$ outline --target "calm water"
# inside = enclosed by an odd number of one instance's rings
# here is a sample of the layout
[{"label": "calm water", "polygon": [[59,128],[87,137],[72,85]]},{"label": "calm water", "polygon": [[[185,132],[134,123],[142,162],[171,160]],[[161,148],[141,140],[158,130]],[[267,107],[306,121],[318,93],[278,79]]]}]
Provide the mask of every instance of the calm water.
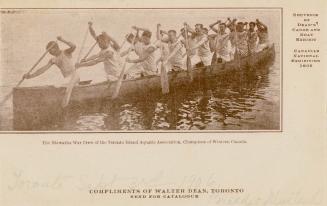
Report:
[{"label": "calm water", "polygon": [[[218,80],[213,83],[209,82],[205,90],[200,86],[187,90],[173,92],[169,95],[119,103],[113,103],[109,101],[97,102],[87,102],[79,105],[75,105],[67,113],[63,122],[57,122],[51,125],[38,129],[43,130],[88,130],[93,131],[114,130],[249,130],[279,129],[280,117],[280,76],[279,31],[279,16],[274,13],[261,12],[257,13],[277,34],[271,33],[270,37],[275,44],[276,54],[275,61],[266,69],[252,77],[232,78],[231,82],[223,78]],[[82,41],[86,28],[86,22],[90,19],[98,24],[94,28],[109,28],[113,27],[120,29],[111,32],[116,39],[122,39],[127,30],[124,25],[133,25],[137,19],[145,18],[141,11],[131,12],[100,12],[91,14],[87,12],[81,13],[68,12],[62,13],[58,11],[52,13],[50,18],[48,13],[43,11],[36,14],[32,12],[22,15],[7,16],[2,18],[1,65],[0,99],[9,92],[18,81],[23,73],[28,70],[44,51],[43,47],[49,39],[53,39],[56,35],[61,35],[69,40],[74,39],[78,46]],[[12,130],[13,119],[11,98],[0,109],[0,130]],[[31,81],[27,81],[21,86],[27,86],[43,84],[50,84],[57,81],[61,78],[57,69],[50,69],[47,73]],[[168,19],[167,12],[156,11],[152,16],[154,20],[162,19],[162,25],[175,24],[170,18],[176,18],[180,23],[179,15],[185,16],[185,13],[178,11],[171,12]],[[217,19],[213,17],[215,11],[208,12],[195,12],[192,16],[189,10],[191,24],[197,22],[200,16],[202,22],[206,25]],[[100,64],[97,68],[84,70],[84,81],[91,76],[95,78],[104,76]],[[132,15],[133,18],[125,16],[123,24],[115,24],[115,18],[119,19],[123,15]],[[252,11],[231,11],[227,12],[229,16],[234,12],[248,16]],[[93,43],[89,36],[84,47],[83,54]],[[109,14],[113,20],[111,27],[105,19]],[[76,25],[79,30],[67,30],[67,26]],[[26,26],[29,22],[34,22],[33,27]],[[152,26],[156,24],[152,22],[143,22]],[[40,15],[47,15],[47,18],[40,18]],[[223,12],[219,11],[221,15],[226,16]],[[52,19],[51,25],[47,22]],[[46,63],[46,58],[41,64]],[[58,34],[58,31],[65,31]],[[78,39],[74,35],[78,34]]]}]

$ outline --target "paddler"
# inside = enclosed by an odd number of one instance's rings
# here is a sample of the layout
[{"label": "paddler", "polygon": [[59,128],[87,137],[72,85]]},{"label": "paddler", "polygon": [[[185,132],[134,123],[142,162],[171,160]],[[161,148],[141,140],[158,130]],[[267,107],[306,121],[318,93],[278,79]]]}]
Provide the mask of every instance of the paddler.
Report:
[{"label": "paddler", "polygon": [[259,41],[258,43],[257,52],[258,52],[268,47],[269,42],[268,37],[268,27],[260,21],[257,19],[256,18],[257,33]]},{"label": "paddler", "polygon": [[195,37],[196,42],[194,46],[190,47],[188,52],[190,52],[193,50],[197,50],[197,54],[199,57],[201,61],[200,64],[196,64],[198,65],[209,66],[211,63],[211,52],[209,46],[209,41],[207,35],[203,26],[203,24],[196,24],[194,30],[186,23],[183,24],[187,26],[188,31],[189,31],[196,36]]},{"label": "paddler", "polygon": [[57,40],[65,44],[70,48],[63,50],[60,49],[58,43],[54,41],[50,41],[47,45],[46,48],[53,57],[49,61],[46,65],[40,68],[33,73],[29,73],[22,76],[26,79],[30,79],[38,76],[42,74],[48,70],[52,65],[56,65],[60,70],[64,78],[63,82],[60,83],[59,86],[64,86],[68,88],[69,88],[70,85],[74,85],[78,83],[79,81],[79,76],[75,70],[74,64],[72,58],[72,54],[75,50],[76,46],[71,42],[67,41],[61,37],[60,36],[56,38],[58,39]]},{"label": "paddler", "polygon": [[[141,76],[156,75],[156,68],[155,55],[154,53],[156,49],[156,46],[151,43],[151,39],[152,33],[148,29],[142,28],[135,26],[131,27],[137,31],[133,47],[133,50],[139,58],[137,59],[126,58],[126,62],[130,63],[134,63],[135,65],[128,69],[130,73],[131,72],[134,73],[136,72],[141,74]],[[140,37],[139,35],[139,31],[142,31],[142,35]]]},{"label": "paddler", "polygon": [[99,35],[96,35],[96,34],[92,26],[92,22],[89,22],[89,30],[91,35],[97,42],[97,43],[101,50],[100,52],[96,54],[85,59],[82,59],[81,62],[76,64],[76,68],[92,66],[97,64],[103,62],[104,66],[104,69],[107,75],[107,80],[110,81],[116,81],[118,78],[119,72],[122,66],[122,64],[118,53],[120,49],[120,47],[116,41],[110,36],[105,32],[103,32]]},{"label": "paddler", "polygon": [[226,26],[229,30],[230,31],[229,34],[229,38],[231,46],[231,48],[229,50],[230,56],[230,60],[233,60],[235,55],[236,49],[236,23],[237,19],[234,18],[232,21],[230,18],[227,19],[228,23],[227,22]]},{"label": "paddler", "polygon": [[[184,28],[183,27],[180,31],[182,35],[183,39],[182,38],[181,42],[184,46],[186,49],[186,43],[185,41],[187,36],[189,46],[190,48],[194,47],[194,46],[196,43],[195,35],[190,32],[187,32],[192,34],[190,36],[188,33],[186,37],[186,33]],[[191,58],[192,57],[196,54],[196,50],[189,50],[189,54]]]},{"label": "paddler", "polygon": [[[229,35],[226,31],[226,24],[221,22],[219,19],[218,21],[210,25],[210,27],[213,31],[217,33],[214,44],[214,54],[212,64],[214,64],[226,62],[230,61],[229,42]],[[219,30],[213,27],[217,24],[219,24]]]},{"label": "paddler", "polygon": [[159,24],[157,24],[157,40],[155,44],[156,47],[160,49],[160,57],[156,60],[157,72],[159,69],[159,63],[161,63],[168,57],[169,53],[168,45],[163,43],[161,40],[165,38],[164,36],[167,35],[168,37],[168,32],[165,31],[160,29],[161,25]]},{"label": "paddler", "polygon": [[248,34],[246,30],[243,28],[247,25],[247,21],[246,23],[240,22],[238,22],[236,26],[236,51],[239,58],[248,56]]},{"label": "paddler", "polygon": [[[183,46],[182,42],[178,40],[177,33],[175,30],[169,30],[167,34],[168,34],[168,38],[161,38],[161,42],[167,44],[168,48],[168,54],[164,54],[162,58],[162,62],[170,67],[172,71],[176,71],[175,72],[183,70],[184,65],[183,58],[183,52],[182,50]],[[158,24],[157,27],[157,35],[160,35],[160,24]]]},{"label": "paddler", "polygon": [[249,23],[248,36],[248,42],[249,54],[251,55],[255,53],[257,48],[257,43],[258,37],[257,32],[253,29],[255,29],[256,24],[255,22],[251,22]]}]

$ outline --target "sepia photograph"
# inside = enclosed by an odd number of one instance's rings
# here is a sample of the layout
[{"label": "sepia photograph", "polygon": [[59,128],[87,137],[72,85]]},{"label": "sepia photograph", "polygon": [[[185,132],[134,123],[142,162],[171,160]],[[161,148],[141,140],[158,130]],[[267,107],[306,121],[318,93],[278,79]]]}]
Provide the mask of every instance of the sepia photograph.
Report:
[{"label": "sepia photograph", "polygon": [[269,131],[281,131],[282,121],[282,8],[195,8],[111,9],[107,8],[51,9],[1,9],[0,64],[0,132],[44,131],[49,132],[125,132],[170,132]]}]

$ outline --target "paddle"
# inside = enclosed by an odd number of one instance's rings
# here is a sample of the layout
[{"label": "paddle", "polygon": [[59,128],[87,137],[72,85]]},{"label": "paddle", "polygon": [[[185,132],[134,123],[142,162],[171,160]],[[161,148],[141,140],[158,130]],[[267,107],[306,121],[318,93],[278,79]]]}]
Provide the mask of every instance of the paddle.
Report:
[{"label": "paddle", "polygon": [[87,58],[94,48],[96,46],[97,42],[97,40],[92,46],[87,53],[82,59],[82,60]]},{"label": "paddle", "polygon": [[[51,49],[56,45],[54,44],[48,48],[44,53],[37,61],[32,67],[26,74],[27,74],[31,73],[38,64],[39,64],[49,51]],[[2,106],[2,104],[4,104],[11,96],[13,92],[13,89],[9,94],[8,93],[2,101],[1,101],[0,105]],[[14,88],[17,87],[19,87],[25,79],[24,76],[23,76],[21,80],[18,82]]]},{"label": "paddle", "polygon": [[[191,81],[193,81],[192,66],[190,55],[189,55],[187,51],[187,59],[186,64],[188,73]],[[185,43],[186,49],[188,52],[189,48],[188,35],[187,27],[185,23],[184,27],[185,33]]]},{"label": "paddle", "polygon": [[[70,81],[67,87],[66,86],[65,94],[63,99],[62,106],[64,109],[69,104],[72,92],[76,82],[74,81],[79,81],[79,77],[76,71],[76,66],[75,69],[73,73]],[[81,47],[79,54],[77,58],[77,62],[81,61],[80,60],[81,54],[85,43],[88,35],[89,30],[87,27],[87,29],[82,42]],[[87,55],[91,52],[92,46]],[[95,47],[95,44],[94,45]]]},{"label": "paddle", "polygon": [[120,46],[120,50],[122,48],[127,40],[127,39],[126,37]]},{"label": "paddle", "polygon": [[161,64],[161,73],[160,77],[161,81],[162,93],[165,94],[169,93],[169,83],[167,71],[165,66],[167,65]]},{"label": "paddle", "polygon": [[[161,65],[160,79],[161,81],[162,93],[165,94],[169,93],[169,82],[166,68],[164,62],[162,62]],[[160,44],[161,54],[163,58],[163,53],[164,51],[162,43],[162,36],[160,36]]]},{"label": "paddle", "polygon": [[126,61],[129,56],[130,52],[131,51],[136,39],[136,34],[133,39],[131,47],[129,48],[125,59],[124,62],[123,67],[118,80],[117,79],[117,83],[112,96],[112,99],[116,99],[118,97],[119,93],[121,87],[125,72],[126,68],[126,63],[127,63]]},{"label": "paddle", "polygon": [[77,60],[77,62],[79,62],[83,49],[85,43],[88,35],[87,35],[89,31],[88,27],[87,29],[84,36],[81,46],[81,48],[78,55]]}]

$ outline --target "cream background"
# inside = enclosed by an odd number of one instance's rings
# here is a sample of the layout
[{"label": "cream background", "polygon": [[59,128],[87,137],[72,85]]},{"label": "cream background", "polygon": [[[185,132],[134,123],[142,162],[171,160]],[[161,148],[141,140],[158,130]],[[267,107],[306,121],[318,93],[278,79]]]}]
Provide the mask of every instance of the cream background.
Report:
[{"label": "cream background", "polygon": [[[248,1],[203,1],[199,2],[183,1],[137,1],[69,1],[20,1],[1,1],[1,7],[283,7],[284,14],[283,61],[283,132],[267,133],[200,133],[160,134],[156,133],[66,134],[0,134],[0,206],[76,205],[80,206],[89,205],[220,205],[326,205],[326,87],[326,65],[322,56],[322,62],[311,69],[300,69],[289,61],[292,55],[292,49],[297,47],[294,43],[294,36],[289,30],[297,20],[291,16],[293,12],[319,13],[321,25],[320,46],[321,55],[326,55],[325,22],[326,2],[322,0],[304,1]],[[147,199],[135,200],[127,198],[127,196],[89,195],[87,189],[98,185],[108,188],[131,187],[145,188],[152,187],[170,188],[187,187],[240,187],[245,188],[245,194],[220,195],[198,199],[183,200]],[[157,145],[145,146],[141,145],[129,146],[100,145],[96,146],[43,146],[41,140],[64,140],[68,138],[77,140],[106,139],[198,139],[208,138],[223,140],[246,140],[247,144],[187,145]],[[18,187],[14,184],[17,179],[22,180]]]}]

